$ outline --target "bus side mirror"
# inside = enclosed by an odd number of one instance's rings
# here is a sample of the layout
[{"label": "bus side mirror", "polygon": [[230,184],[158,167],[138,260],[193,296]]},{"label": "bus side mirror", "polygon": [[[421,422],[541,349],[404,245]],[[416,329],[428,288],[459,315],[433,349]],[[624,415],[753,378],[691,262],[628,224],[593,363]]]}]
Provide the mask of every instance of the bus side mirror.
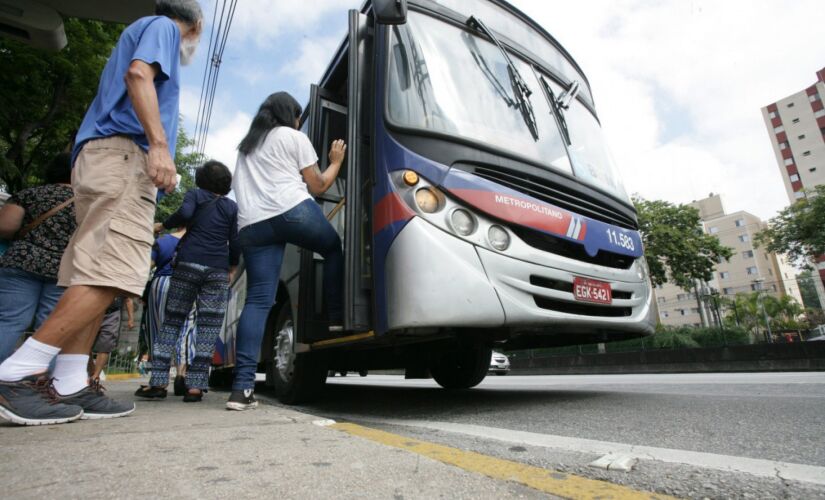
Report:
[{"label": "bus side mirror", "polygon": [[400,25],[406,23],[407,13],[407,0],[373,0],[373,8],[376,21],[378,24],[391,25]]}]

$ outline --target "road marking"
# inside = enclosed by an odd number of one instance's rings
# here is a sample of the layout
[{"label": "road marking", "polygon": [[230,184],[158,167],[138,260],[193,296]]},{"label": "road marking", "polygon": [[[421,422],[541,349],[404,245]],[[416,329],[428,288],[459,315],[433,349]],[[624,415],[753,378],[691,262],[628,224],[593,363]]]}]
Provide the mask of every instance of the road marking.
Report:
[{"label": "road marking", "polygon": [[745,473],[761,477],[778,478],[825,485],[825,467],[692,451],[653,447],[529,432],[459,423],[384,419],[372,420],[360,418],[364,421],[370,421],[380,424],[424,428],[517,444],[602,455],[609,454],[623,454],[642,459],[714,469],[729,472]]},{"label": "road marking", "polygon": [[554,471],[436,444],[349,423],[335,423],[331,428],[389,446],[401,449],[495,479],[516,482],[546,493],[567,498],[582,499],[609,499],[620,500],[643,499],[670,499],[674,497],[635,490],[628,487]]}]

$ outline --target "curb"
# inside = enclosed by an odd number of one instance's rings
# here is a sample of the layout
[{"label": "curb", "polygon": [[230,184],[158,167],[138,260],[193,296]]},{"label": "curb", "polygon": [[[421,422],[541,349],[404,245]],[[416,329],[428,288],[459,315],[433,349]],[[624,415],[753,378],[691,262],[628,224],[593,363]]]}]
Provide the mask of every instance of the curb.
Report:
[{"label": "curb", "polygon": [[129,380],[134,379],[141,378],[140,374],[134,373],[136,374],[118,374],[106,375],[106,381],[114,381]]}]

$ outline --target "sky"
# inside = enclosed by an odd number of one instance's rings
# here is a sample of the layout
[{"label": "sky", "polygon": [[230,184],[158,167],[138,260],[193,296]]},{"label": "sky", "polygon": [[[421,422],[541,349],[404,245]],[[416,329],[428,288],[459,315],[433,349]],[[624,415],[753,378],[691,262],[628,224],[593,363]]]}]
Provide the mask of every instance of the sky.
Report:
[{"label": "sky", "polygon": [[[721,193],[728,212],[744,210],[766,219],[789,204],[760,108],[810,86],[816,79],[815,72],[825,67],[825,44],[822,40],[825,12],[818,0],[725,0],[584,0],[576,2],[552,2],[545,0],[511,0],[514,5],[530,16],[561,42],[581,66],[590,82],[601,123],[628,192],[648,198],[685,204],[713,193]],[[311,83],[317,82],[346,33],[348,9],[361,7],[361,0],[313,0],[311,4],[297,0],[239,0],[222,63],[205,154],[234,166],[237,146],[262,100],[273,91],[286,90],[306,104]],[[194,130],[210,28],[207,22],[197,59],[183,71],[181,106],[186,131]],[[208,22],[218,1],[218,10],[224,0],[201,0]]]}]

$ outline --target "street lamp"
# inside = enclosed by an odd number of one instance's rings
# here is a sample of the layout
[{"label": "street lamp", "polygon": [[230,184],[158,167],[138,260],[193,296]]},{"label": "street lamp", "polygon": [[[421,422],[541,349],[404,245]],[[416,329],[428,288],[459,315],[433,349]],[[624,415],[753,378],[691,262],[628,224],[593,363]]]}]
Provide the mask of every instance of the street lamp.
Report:
[{"label": "street lamp", "polygon": [[758,278],[751,281],[756,285],[757,301],[758,305],[761,309],[764,319],[766,327],[766,334],[768,343],[772,343],[772,334],[769,319],[762,298],[762,293],[763,289],[762,285],[764,281],[764,278]]}]

